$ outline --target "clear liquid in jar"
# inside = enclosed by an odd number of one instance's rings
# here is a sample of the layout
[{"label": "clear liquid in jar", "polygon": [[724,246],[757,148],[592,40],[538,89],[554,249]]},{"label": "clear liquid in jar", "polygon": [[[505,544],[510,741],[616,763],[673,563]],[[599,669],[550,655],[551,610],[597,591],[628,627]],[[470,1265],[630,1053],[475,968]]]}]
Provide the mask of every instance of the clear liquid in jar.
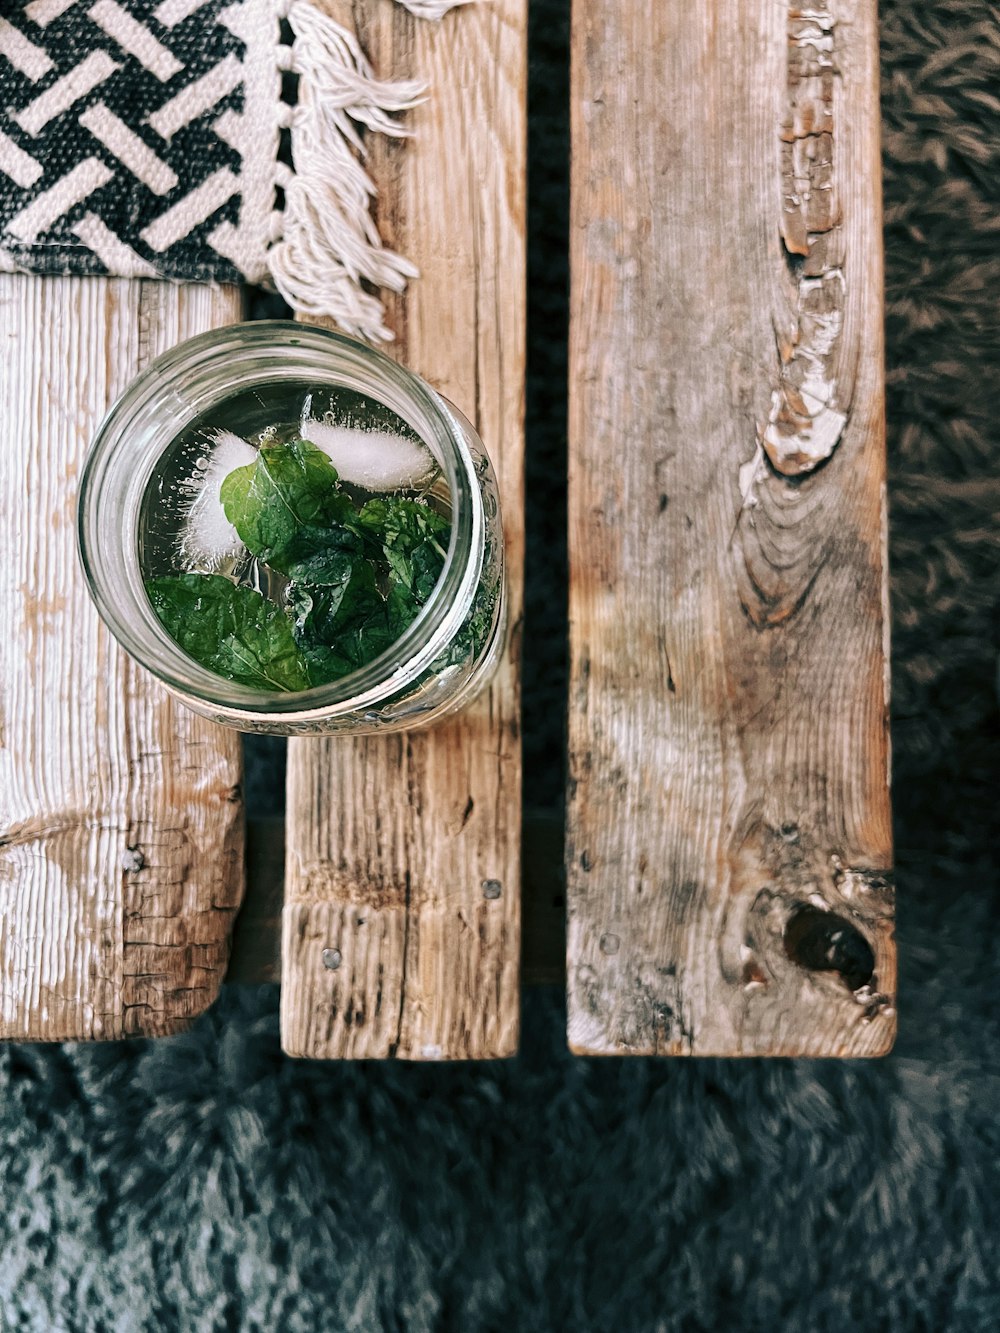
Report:
[{"label": "clear liquid in jar", "polygon": [[225,517],[217,491],[230,470],[247,464],[261,445],[283,443],[302,436],[323,448],[334,430],[338,438],[332,460],[341,474],[341,486],[358,506],[375,497],[398,496],[420,500],[450,522],[451,504],[446,480],[427,446],[395,412],[370,397],[346,388],[312,385],[305,381],[283,381],[240,390],[186,427],[162,455],[147,486],[139,515],[139,561],[145,579],[184,573],[217,573],[240,585],[250,587],[279,603],[287,580],[255,559],[246,549]]}]

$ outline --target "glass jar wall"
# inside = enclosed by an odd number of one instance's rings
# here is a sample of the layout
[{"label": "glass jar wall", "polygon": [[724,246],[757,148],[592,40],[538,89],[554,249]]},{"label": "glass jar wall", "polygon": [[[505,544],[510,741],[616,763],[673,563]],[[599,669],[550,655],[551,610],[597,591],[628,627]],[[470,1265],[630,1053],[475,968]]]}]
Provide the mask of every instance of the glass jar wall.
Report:
[{"label": "glass jar wall", "polygon": [[[403,730],[428,724],[465,706],[487,682],[502,653],[505,629],[502,530],[495,477],[484,448],[467,419],[424,382],[367,345],[332,332],[283,321],[263,321],[211,331],[180,345],[151,363],[112,408],[95,437],[83,475],[79,507],[80,550],[88,584],[101,615],[123,647],[189,707],[219,722],[247,731],[298,734]],[[368,599],[410,608],[399,634],[367,661],[309,643],[316,589],[301,590],[304,564],[256,562],[249,530],[226,517],[236,512],[228,492],[225,514],[218,498],[223,459],[246,471],[258,453],[275,456],[299,436],[315,436],[322,458],[311,443],[289,445],[310,454],[295,461],[318,476],[334,476],[347,524],[379,554],[368,577]],[[260,617],[288,649],[291,671],[229,679],[205,663],[222,660],[204,649],[218,621],[215,593],[230,586],[254,643]],[[385,533],[369,520],[406,511],[422,520],[433,513],[434,586],[422,586]],[[171,622],[159,592],[185,580],[196,590],[207,589]],[[428,457],[426,476],[406,475],[406,463],[420,451]],[[322,520],[312,515],[308,532],[319,532]]]}]

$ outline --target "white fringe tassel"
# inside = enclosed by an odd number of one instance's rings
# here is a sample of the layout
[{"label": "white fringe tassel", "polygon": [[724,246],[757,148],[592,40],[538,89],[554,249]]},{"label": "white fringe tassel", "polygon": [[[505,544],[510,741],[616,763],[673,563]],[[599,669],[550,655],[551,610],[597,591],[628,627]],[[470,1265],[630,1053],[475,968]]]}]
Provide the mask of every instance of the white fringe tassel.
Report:
[{"label": "white fringe tassel", "polygon": [[[361,163],[365,149],[358,127],[401,138],[411,134],[392,114],[409,110],[424,100],[425,85],[414,81],[380,82],[353,34],[304,0],[292,0],[286,15],[294,34],[290,68],[300,76],[298,103],[290,121],[293,168],[278,179],[285,191],[282,237],[268,250],[268,265],[279,293],[299,312],[332,317],[347,332],[371,340],[392,340],[380,298],[364,290],[362,282],[399,292],[417,272],[413,264],[383,245],[370,210],[377,189]],[[408,10],[422,17],[437,18],[454,6],[457,0],[401,0]]]},{"label": "white fringe tassel", "polygon": [[430,20],[439,20],[452,9],[464,4],[473,2],[473,0],[399,0],[407,10],[419,18]]}]

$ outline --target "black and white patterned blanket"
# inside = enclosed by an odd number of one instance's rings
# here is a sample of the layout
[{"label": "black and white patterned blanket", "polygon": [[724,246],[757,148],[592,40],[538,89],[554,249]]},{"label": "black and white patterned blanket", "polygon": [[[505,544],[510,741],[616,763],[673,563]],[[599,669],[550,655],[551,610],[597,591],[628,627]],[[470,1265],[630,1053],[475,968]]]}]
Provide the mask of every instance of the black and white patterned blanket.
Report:
[{"label": "black and white patterned blanket", "polygon": [[244,49],[235,18],[244,8],[227,0],[131,0],[127,7],[116,0],[34,0],[0,18],[2,117],[0,128],[2,265],[46,273],[108,273],[175,278],[235,280],[241,274],[225,241],[240,222],[242,153],[240,122],[245,109]]},{"label": "black and white patterned blanket", "polygon": [[[363,168],[361,129],[403,133],[395,114],[411,107],[423,91],[417,84],[379,82],[352,35],[302,0],[0,0],[0,269],[56,274],[107,274],[194,280],[273,280],[295,307],[331,314],[356,333],[384,337],[380,303],[365,286],[400,287],[414,270],[382,247],[368,212],[374,189]],[[435,18],[448,8],[448,0],[403,0],[414,12]],[[299,74],[296,105],[282,101],[282,73]],[[294,167],[279,162],[280,135],[289,132]]]}]

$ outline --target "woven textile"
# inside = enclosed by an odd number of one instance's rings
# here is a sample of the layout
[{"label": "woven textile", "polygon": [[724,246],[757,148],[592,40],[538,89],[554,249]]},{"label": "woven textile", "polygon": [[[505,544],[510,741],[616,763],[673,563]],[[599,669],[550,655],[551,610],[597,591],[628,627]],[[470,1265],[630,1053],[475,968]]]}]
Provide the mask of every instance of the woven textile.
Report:
[{"label": "woven textile", "polygon": [[[106,274],[177,279],[264,282],[270,278],[297,309],[332,315],[350,330],[373,337],[385,336],[380,303],[363,285],[399,289],[414,272],[406,261],[383,248],[369,211],[375,188],[362,167],[364,129],[394,134],[407,132],[397,114],[413,106],[423,92],[419,84],[379,82],[352,34],[303,0],[34,0],[2,7],[0,34],[0,268],[46,273]],[[409,9],[438,18],[450,5],[408,0]],[[283,100],[283,73],[296,74],[294,102]],[[288,131],[291,166],[282,161],[282,131]]]}]

